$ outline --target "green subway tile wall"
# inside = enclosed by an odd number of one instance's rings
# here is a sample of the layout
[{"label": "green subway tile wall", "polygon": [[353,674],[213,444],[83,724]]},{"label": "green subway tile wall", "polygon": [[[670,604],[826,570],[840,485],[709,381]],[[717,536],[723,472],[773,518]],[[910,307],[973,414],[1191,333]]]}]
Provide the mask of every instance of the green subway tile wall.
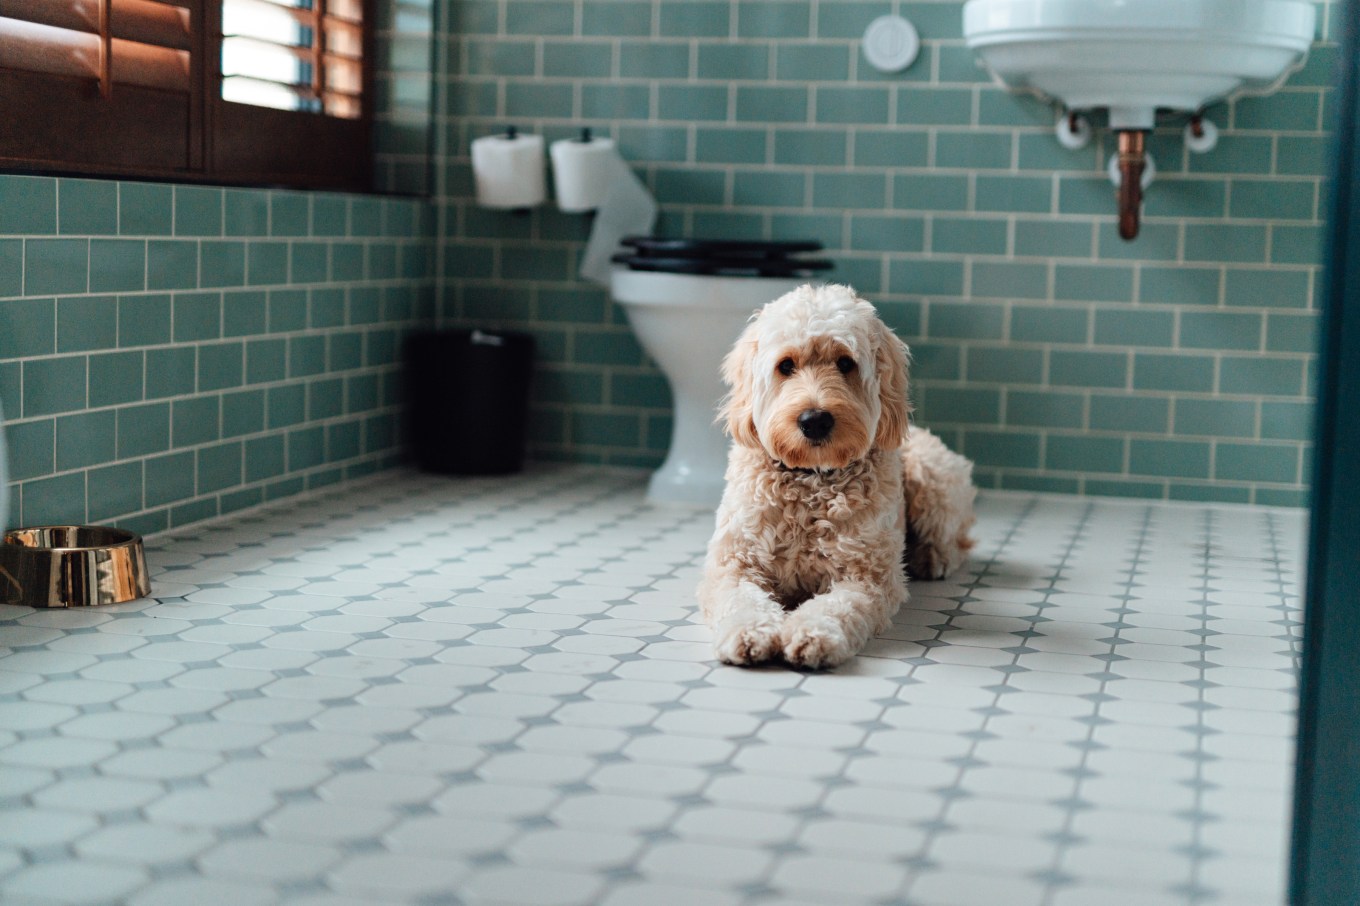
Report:
[{"label": "green subway tile wall", "polygon": [[[1113,142],[1103,129],[1091,147],[1071,152],[1056,144],[1046,104],[995,87],[962,42],[959,1],[580,0],[540,4],[486,0],[455,4],[436,45],[436,193],[440,319],[528,330],[541,344],[532,451],[535,457],[647,465],[659,462],[669,427],[670,395],[605,293],[574,274],[590,224],[545,205],[526,215],[481,211],[473,203],[468,143],[511,123],[555,141],[586,126],[613,137],[661,203],[661,229],[674,234],[822,239],[838,264],[837,275],[880,304],[914,350],[917,416],[977,460],[979,483],[1000,488],[1056,488],[1082,493],[1303,504],[1309,431],[1331,69],[1337,56],[1330,1],[1318,3],[1320,29],[1309,62],[1274,96],[1212,107],[1222,140],[1211,154],[1190,154],[1179,137],[1184,120],[1167,116],[1151,138],[1159,176],[1148,192],[1142,237],[1128,245],[1116,237],[1113,190],[1103,173]],[[860,54],[859,39],[869,21],[891,11],[911,16],[924,39],[919,60],[903,74],[878,74]],[[40,279],[61,282],[66,248],[40,248]],[[42,403],[59,408],[70,401],[54,390]],[[156,249],[174,275],[175,249]]]},{"label": "green subway tile wall", "polygon": [[[399,0],[377,3],[376,32],[373,44],[375,68],[372,84],[374,102],[374,173],[376,186],[383,191],[408,195],[428,196],[432,189],[431,148],[435,15],[434,0]],[[323,213],[322,221],[335,221]]]},{"label": "green subway tile wall", "polygon": [[386,467],[397,461],[400,336],[433,320],[432,209],[415,199],[0,175],[0,248],[16,252],[0,262],[0,394],[10,458],[12,523],[101,522],[157,531]]},{"label": "green subway tile wall", "polygon": [[[468,143],[511,122],[556,140],[586,125],[613,137],[662,205],[661,228],[673,234],[822,239],[846,280],[873,299],[913,348],[918,417],[978,461],[978,482],[991,487],[1285,504],[1306,502],[1331,70],[1337,51],[1326,0],[1310,62],[1275,95],[1212,108],[1223,139],[1212,154],[1188,154],[1171,117],[1151,137],[1160,177],[1148,193],[1142,237],[1124,245],[1114,231],[1113,192],[1103,175],[1109,136],[1078,152],[1057,146],[1046,105],[996,88],[961,42],[959,0],[721,0],[458,1],[436,16],[429,0],[380,5],[377,120],[378,183],[389,192],[435,192],[435,205],[395,198],[0,175],[0,399],[6,415],[16,521],[105,520],[156,530],[377,469],[395,462],[399,336],[431,319],[529,330],[539,342],[531,437],[534,457],[648,466],[660,462],[670,429],[670,394],[606,292],[575,277],[590,222],[543,206],[527,216],[480,210],[472,203]],[[913,18],[924,40],[918,63],[899,75],[874,72],[860,55],[859,38],[870,19],[896,10]],[[436,114],[432,136],[424,111],[432,95]]]}]

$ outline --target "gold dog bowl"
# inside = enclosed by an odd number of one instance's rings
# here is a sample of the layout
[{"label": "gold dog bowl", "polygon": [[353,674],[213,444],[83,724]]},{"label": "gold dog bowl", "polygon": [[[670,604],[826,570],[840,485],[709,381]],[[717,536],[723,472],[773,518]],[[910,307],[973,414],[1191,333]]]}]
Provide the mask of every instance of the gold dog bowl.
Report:
[{"label": "gold dog bowl", "polygon": [[150,594],[150,585],[141,536],[128,531],[100,526],[39,526],[11,530],[0,537],[0,603],[45,608],[90,606],[125,602]]}]

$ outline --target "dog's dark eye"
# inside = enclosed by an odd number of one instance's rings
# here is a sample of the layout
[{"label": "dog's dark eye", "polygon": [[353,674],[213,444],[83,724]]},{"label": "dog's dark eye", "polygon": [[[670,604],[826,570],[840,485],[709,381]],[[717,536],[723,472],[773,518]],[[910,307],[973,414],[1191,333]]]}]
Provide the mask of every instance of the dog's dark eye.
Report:
[{"label": "dog's dark eye", "polygon": [[848,374],[857,367],[855,361],[851,358],[847,356],[843,356],[837,359],[836,365],[839,371],[843,374]]},{"label": "dog's dark eye", "polygon": [[782,375],[787,376],[791,376],[795,369],[795,362],[790,358],[785,358],[778,363],[777,368],[778,372]]}]

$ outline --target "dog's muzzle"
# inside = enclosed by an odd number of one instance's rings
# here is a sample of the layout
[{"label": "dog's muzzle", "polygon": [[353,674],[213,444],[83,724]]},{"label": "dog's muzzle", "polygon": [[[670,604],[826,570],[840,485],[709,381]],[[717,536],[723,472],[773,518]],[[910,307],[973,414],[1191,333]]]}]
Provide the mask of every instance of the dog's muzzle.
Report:
[{"label": "dog's muzzle", "polygon": [[823,440],[829,436],[835,424],[835,418],[830,412],[818,409],[809,409],[802,412],[798,419],[798,424],[802,433],[808,440],[816,442]]}]

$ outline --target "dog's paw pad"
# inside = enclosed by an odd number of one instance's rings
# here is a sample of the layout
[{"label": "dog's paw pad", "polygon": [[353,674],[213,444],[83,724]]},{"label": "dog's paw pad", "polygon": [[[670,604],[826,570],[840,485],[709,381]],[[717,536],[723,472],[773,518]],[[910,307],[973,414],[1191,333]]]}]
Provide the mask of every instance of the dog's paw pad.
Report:
[{"label": "dog's paw pad", "polygon": [[783,657],[789,664],[810,669],[823,669],[838,666],[851,658],[855,653],[841,628],[830,620],[820,620],[813,623],[793,621],[786,625],[783,640]]},{"label": "dog's paw pad", "polygon": [[778,655],[782,645],[779,624],[773,621],[754,623],[723,623],[716,627],[714,645],[715,651],[720,660],[728,664],[743,665],[760,663],[771,660]]}]

